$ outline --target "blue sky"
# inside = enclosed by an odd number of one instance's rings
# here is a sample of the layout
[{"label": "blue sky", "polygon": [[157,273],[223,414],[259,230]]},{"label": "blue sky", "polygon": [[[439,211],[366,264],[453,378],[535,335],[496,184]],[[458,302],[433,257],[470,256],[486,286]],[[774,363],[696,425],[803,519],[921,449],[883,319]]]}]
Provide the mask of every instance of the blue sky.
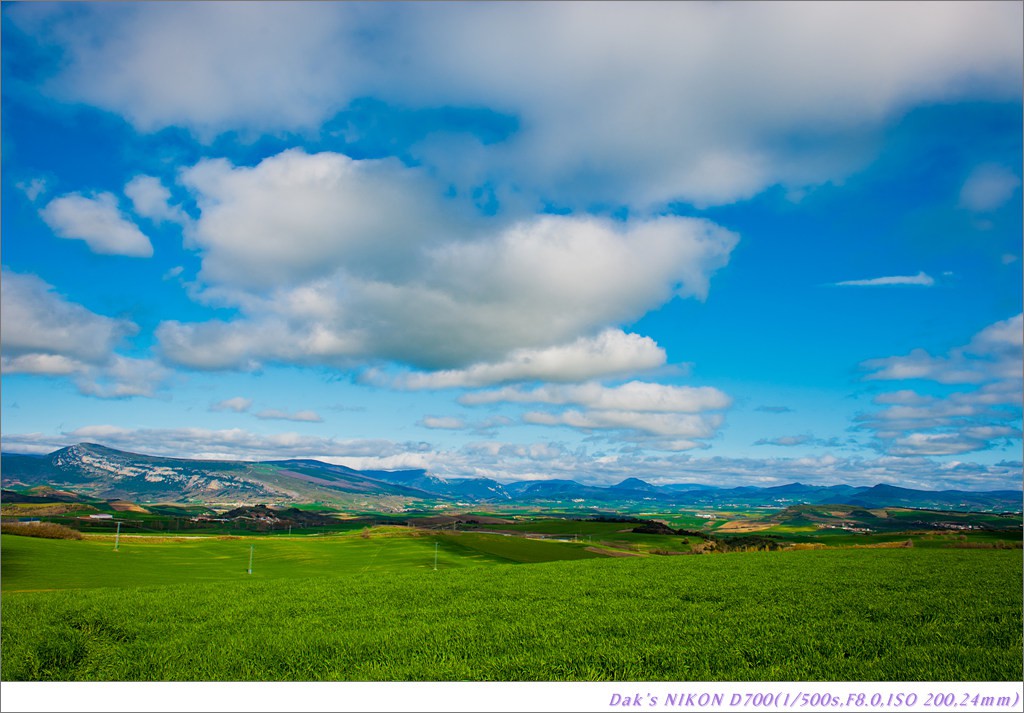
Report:
[{"label": "blue sky", "polygon": [[43,453],[83,440],[156,455],[248,459],[312,457],[357,467],[422,467],[444,477],[565,478],[606,485],[634,475],[652,482],[774,485],[787,482],[983,489],[1021,485],[1022,6],[1018,3],[408,3],[205,3],[8,3],[3,6],[2,438],[4,451]]}]

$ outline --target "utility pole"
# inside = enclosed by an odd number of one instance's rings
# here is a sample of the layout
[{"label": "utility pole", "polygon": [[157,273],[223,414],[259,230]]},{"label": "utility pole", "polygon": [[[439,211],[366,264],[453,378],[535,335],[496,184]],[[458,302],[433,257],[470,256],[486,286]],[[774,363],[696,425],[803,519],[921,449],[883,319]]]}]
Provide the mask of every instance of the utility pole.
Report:
[{"label": "utility pole", "polygon": [[250,545],[250,551],[249,566],[247,572],[250,576],[252,573],[253,557],[254,549],[254,545]]},{"label": "utility pole", "polygon": [[119,535],[121,526],[121,522],[119,520],[117,523],[117,531],[115,537],[115,546],[114,550],[117,551],[119,550]]}]

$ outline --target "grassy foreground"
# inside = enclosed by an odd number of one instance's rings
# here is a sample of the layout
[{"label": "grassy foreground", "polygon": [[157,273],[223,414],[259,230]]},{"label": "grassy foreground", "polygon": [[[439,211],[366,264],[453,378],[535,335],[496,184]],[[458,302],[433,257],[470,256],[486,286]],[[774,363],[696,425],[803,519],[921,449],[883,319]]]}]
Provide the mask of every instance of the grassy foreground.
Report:
[{"label": "grassy foreground", "polygon": [[834,550],[550,562],[530,565],[345,572],[334,576],[255,579],[160,586],[3,593],[2,680],[248,680],[300,681],[505,680],[1021,680],[1021,552],[910,550]]}]

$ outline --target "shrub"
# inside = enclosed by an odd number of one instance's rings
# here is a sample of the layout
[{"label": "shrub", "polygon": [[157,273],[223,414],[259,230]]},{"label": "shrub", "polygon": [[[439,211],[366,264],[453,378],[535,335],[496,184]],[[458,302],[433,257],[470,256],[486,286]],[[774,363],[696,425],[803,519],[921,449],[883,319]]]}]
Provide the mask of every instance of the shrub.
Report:
[{"label": "shrub", "polygon": [[6,534],[52,539],[70,539],[80,540],[84,537],[80,532],[65,526],[53,523],[44,522],[32,523],[19,523],[3,522],[0,526],[0,531]]}]

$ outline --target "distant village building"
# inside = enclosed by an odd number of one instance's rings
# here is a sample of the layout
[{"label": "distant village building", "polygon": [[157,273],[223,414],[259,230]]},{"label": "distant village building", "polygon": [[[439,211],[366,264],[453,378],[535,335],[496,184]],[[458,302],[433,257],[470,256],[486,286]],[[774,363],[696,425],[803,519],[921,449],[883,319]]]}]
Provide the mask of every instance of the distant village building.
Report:
[{"label": "distant village building", "polygon": [[99,514],[93,514],[89,515],[89,519],[112,519],[113,515],[106,513],[97,513]]}]

